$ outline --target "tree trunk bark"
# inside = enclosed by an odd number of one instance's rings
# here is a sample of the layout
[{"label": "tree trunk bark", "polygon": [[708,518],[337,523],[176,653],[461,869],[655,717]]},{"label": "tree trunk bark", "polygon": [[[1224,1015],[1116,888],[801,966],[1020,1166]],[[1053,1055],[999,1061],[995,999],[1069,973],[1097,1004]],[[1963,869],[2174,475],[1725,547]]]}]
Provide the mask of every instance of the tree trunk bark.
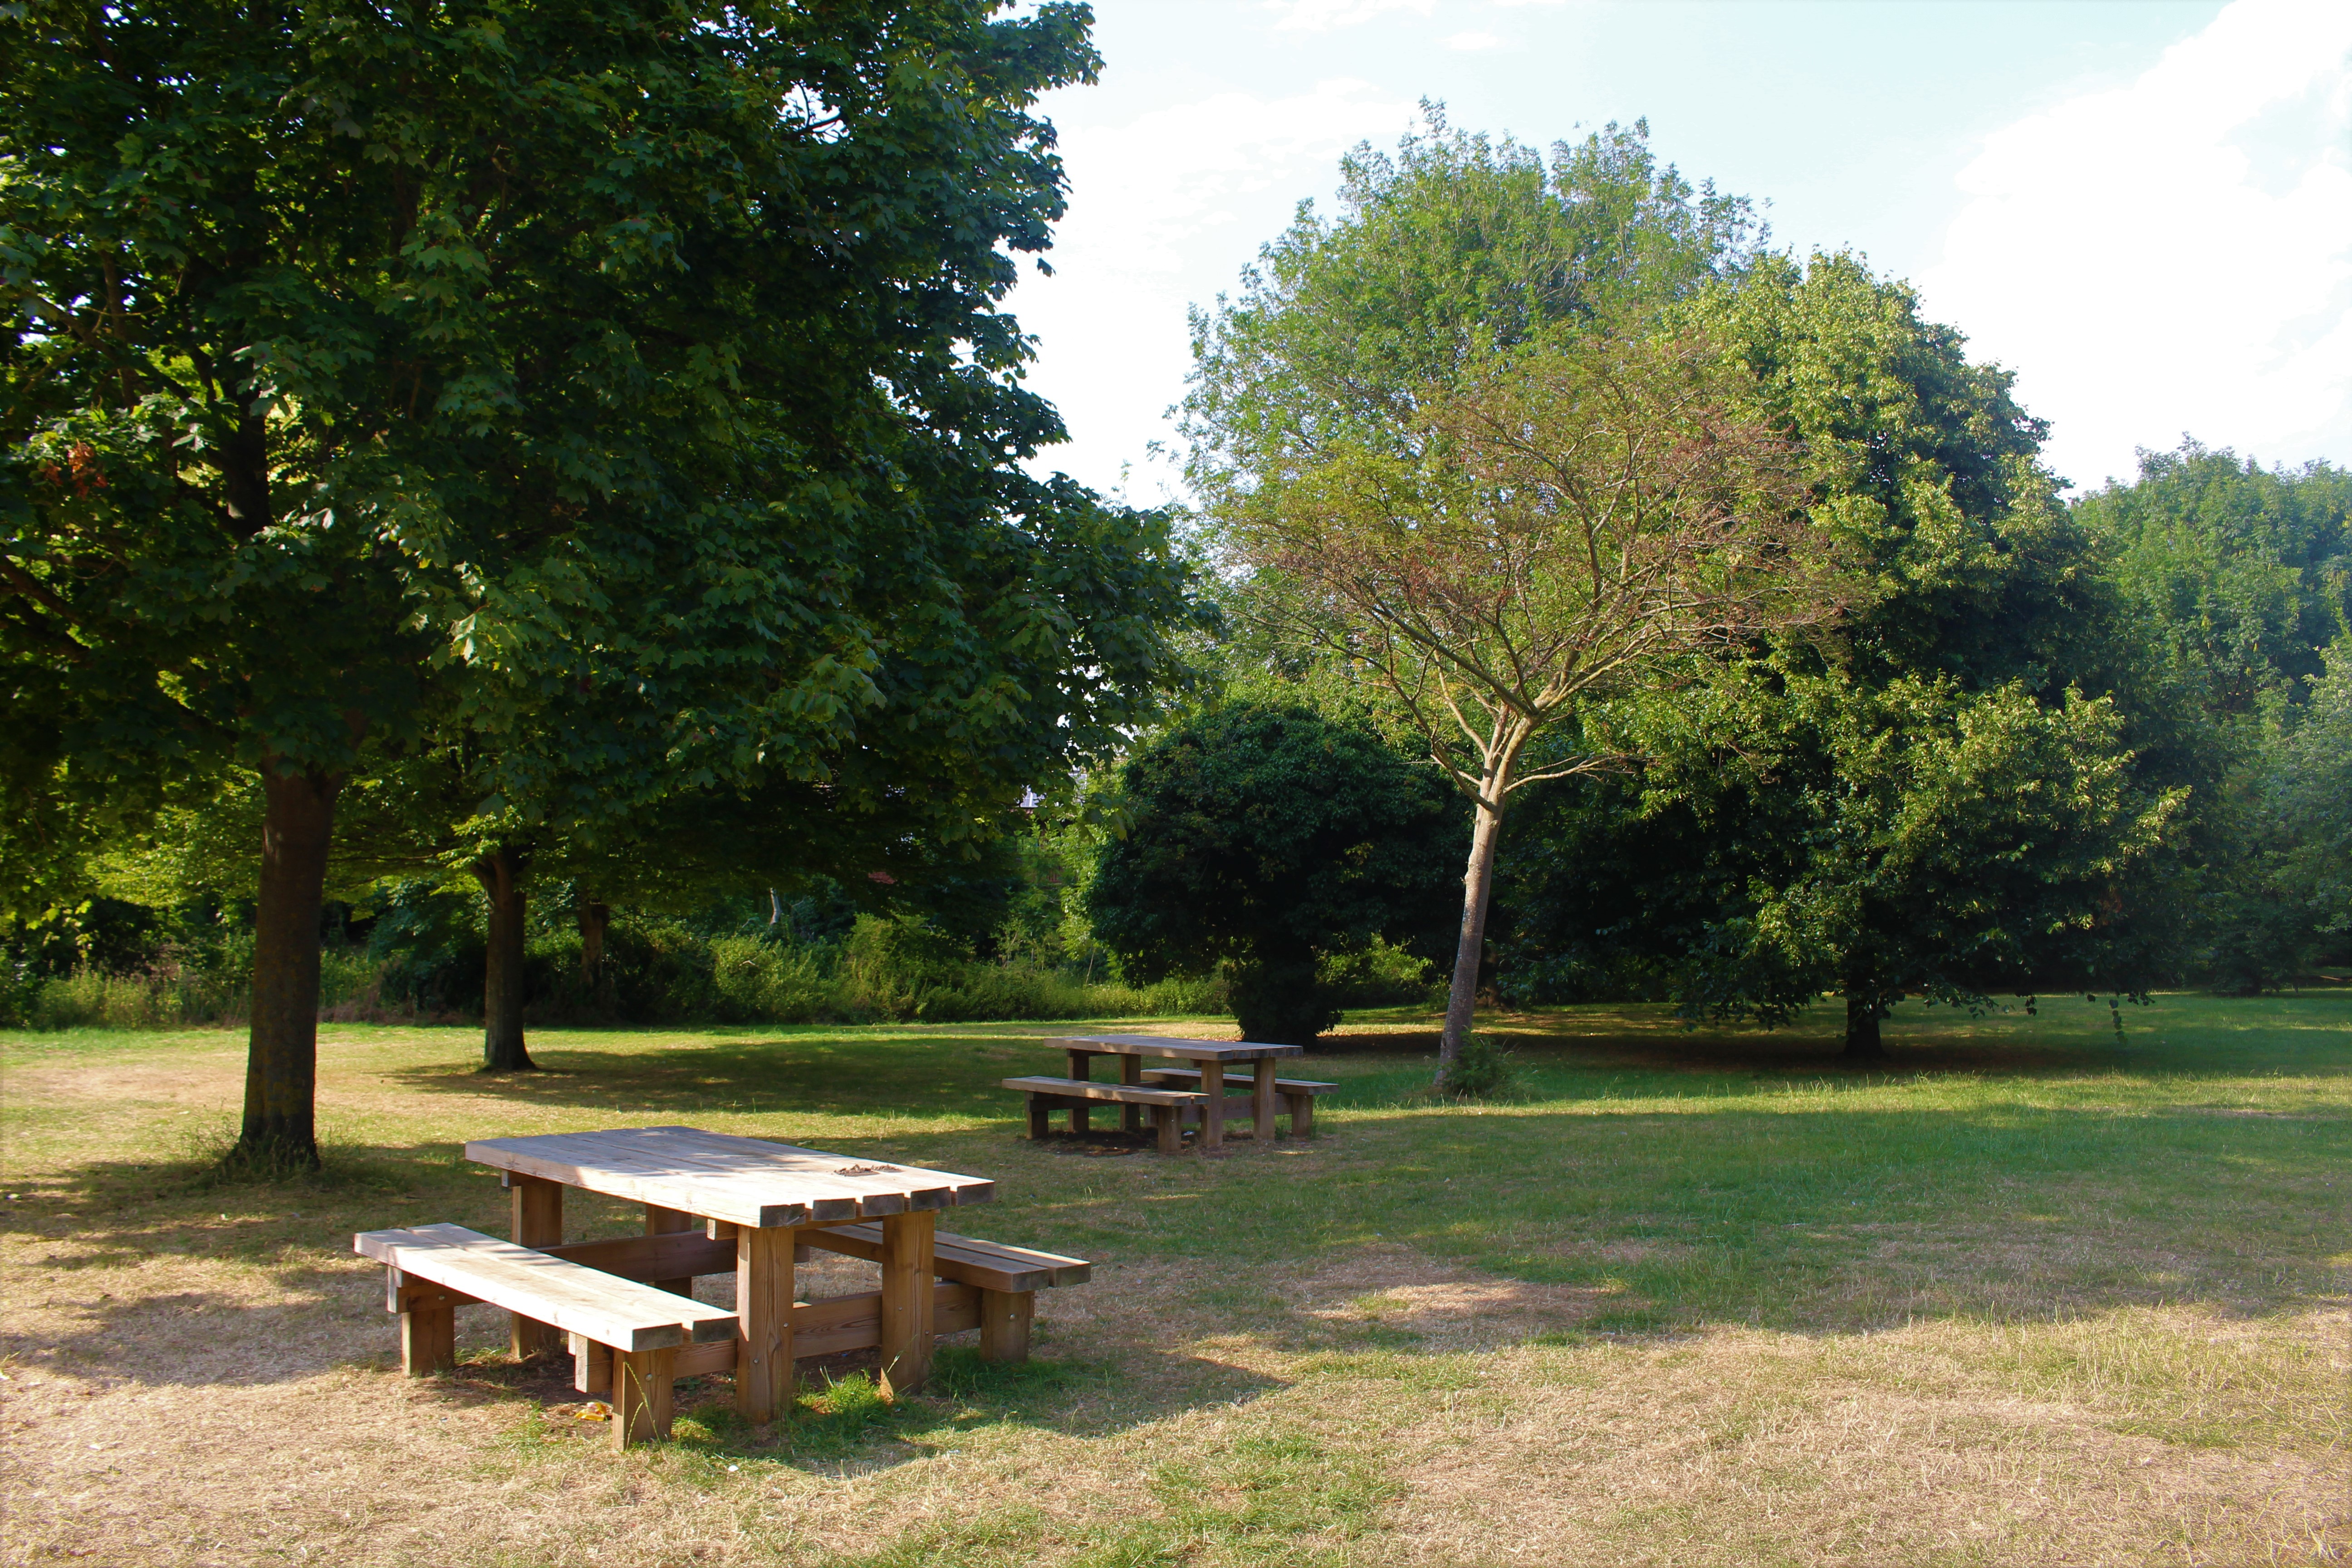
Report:
[{"label": "tree trunk bark", "polygon": [[316,1031],[320,979],[320,925],[336,797],[341,776],[314,772],[283,776],[264,763],[265,812],[257,916],[247,1083],[241,1132],[230,1162],[262,1169],[315,1169],[320,1163],[315,1131]]},{"label": "tree trunk bark", "polygon": [[490,1072],[536,1070],[525,1045],[523,1020],[525,952],[525,896],[521,884],[525,858],[514,849],[502,847],[477,860],[472,868],[489,900],[484,1005],[485,1034],[483,1070]]},{"label": "tree trunk bark", "polygon": [[1881,1031],[1881,999],[1875,988],[1854,987],[1846,994],[1846,1025],[1843,1057],[1855,1059],[1874,1059],[1885,1056]]},{"label": "tree trunk bark", "polygon": [[1444,1026],[1440,1044],[1438,1082],[1444,1083],[1448,1068],[1456,1060],[1473,1030],[1478,976],[1483,956],[1484,928],[1491,895],[1494,862],[1499,839],[1503,788],[1507,783],[1507,772],[1489,772],[1484,798],[1477,803],[1473,838],[1465,879],[1465,904]]},{"label": "tree trunk bark", "polygon": [[599,976],[610,915],[610,905],[591,898],[583,892],[575,895],[576,918],[582,941],[581,976],[583,983],[593,989]]}]

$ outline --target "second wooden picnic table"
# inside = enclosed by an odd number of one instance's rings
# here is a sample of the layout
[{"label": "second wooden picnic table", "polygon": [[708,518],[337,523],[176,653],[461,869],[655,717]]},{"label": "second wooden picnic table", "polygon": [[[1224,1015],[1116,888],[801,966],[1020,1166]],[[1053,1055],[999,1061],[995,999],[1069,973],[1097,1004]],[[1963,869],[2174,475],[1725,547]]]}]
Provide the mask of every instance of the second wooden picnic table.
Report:
[{"label": "second wooden picnic table", "polygon": [[[1141,1035],[1105,1035],[1062,1037],[1054,1042],[1066,1049],[1070,1079],[1084,1081],[1090,1078],[1092,1058],[1100,1054],[1118,1060],[1121,1084],[1141,1085],[1147,1060],[1177,1060],[1199,1065],[1203,1090],[1220,1097],[1202,1119],[1201,1147],[1211,1150],[1223,1144],[1223,1076],[1227,1066],[1248,1063],[1254,1072],[1249,1109],[1255,1141],[1270,1144],[1276,1137],[1277,1108],[1277,1064],[1280,1059],[1305,1054],[1301,1046],[1244,1041],[1229,1043]],[[1123,1106],[1123,1126],[1129,1131],[1140,1131],[1141,1107]],[[1076,1106],[1071,1110],[1073,1131],[1085,1131],[1086,1111]]]},{"label": "second wooden picnic table", "polygon": [[[684,1290],[693,1274],[709,1272],[700,1253],[721,1242],[733,1245],[738,1329],[734,1365],[738,1411],[751,1422],[770,1421],[792,1400],[795,1232],[872,1217],[880,1219],[880,1367],[897,1389],[913,1389],[927,1376],[933,1350],[934,1215],[940,1208],[991,1200],[994,1183],[982,1178],[882,1163],[684,1127],[652,1127],[478,1141],[466,1145],[466,1158],[500,1170],[512,1194],[513,1242],[527,1247],[554,1247],[563,1239],[563,1193],[568,1186],[646,1205],[646,1238],[596,1246],[674,1246],[681,1279],[658,1282]],[[517,1315],[512,1345],[519,1356],[553,1349],[554,1330]]]}]

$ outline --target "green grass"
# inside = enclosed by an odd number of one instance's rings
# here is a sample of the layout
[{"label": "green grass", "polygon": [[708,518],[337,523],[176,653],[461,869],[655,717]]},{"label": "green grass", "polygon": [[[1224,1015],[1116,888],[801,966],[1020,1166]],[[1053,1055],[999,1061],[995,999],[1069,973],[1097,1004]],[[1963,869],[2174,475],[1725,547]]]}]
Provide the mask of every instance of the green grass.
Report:
[{"label": "green grass", "polygon": [[[889,1406],[855,1379],[807,1390],[793,1420],[752,1432],[714,1404],[690,1413],[654,1473],[723,1500],[766,1475],[814,1486],[924,1458],[996,1467],[971,1508],[892,1530],[858,1550],[772,1547],[795,1560],[883,1564],[1370,1562],[1383,1522],[1423,1519],[1394,1431],[1534,1419],[1512,1399],[1631,1401],[1689,1384],[1689,1451],[1807,1502],[1753,1514],[1596,1497],[1572,1525],[1600,1561],[1679,1542],[1663,1561],[2023,1561],[2036,1553],[2160,1561],[2162,1531],[2026,1515],[1974,1558],[1920,1541],[1861,1547],[1821,1446],[1849,1394],[1890,1410],[1998,1399],[2074,1413],[2106,1443],[2152,1442],[2190,1464],[2269,1454],[2341,1471],[2345,1369],[2306,1325],[2343,1306],[2352,1204],[2352,994],[2337,992],[2248,1001],[2166,995],[2113,1034],[2105,1007],[2076,1000],[1977,1019],[1906,1006],[1890,1028],[1891,1059],[1864,1073],[1838,1060],[1826,1013],[1782,1034],[1685,1032],[1658,1008],[1578,1008],[1493,1020],[1520,1071],[1508,1098],[1481,1104],[1432,1100],[1426,1016],[1364,1015],[1303,1064],[1342,1087],[1320,1103],[1323,1139],[1172,1160],[1027,1143],[1003,1077],[1055,1068],[1040,1025],[539,1032],[540,1075],[483,1078],[466,1031],[346,1025],[321,1029],[328,1176],[295,1186],[205,1185],[201,1157],[227,1129],[243,1042],[217,1031],[0,1035],[5,1145],[12,1227],[59,1248],[52,1269],[121,1272],[159,1257],[205,1259],[325,1297],[348,1277],[351,1230],[433,1219],[502,1229],[496,1179],[462,1160],[466,1138],[672,1121],[994,1177],[999,1201],[955,1227],[1100,1258],[1092,1328],[1057,1342],[1049,1299],[1041,1361],[1007,1372],[951,1353],[926,1397]],[[1410,1289],[1346,1272],[1381,1259],[1552,1303],[1553,1319],[1497,1337],[1493,1320],[1439,1321]],[[2237,1547],[2321,1563],[2347,1526],[2321,1519],[2302,1545],[2248,1483]],[[1074,1509],[1024,1476],[1061,1462],[1119,1474],[1118,1506]],[[486,1364],[483,1387],[513,1405],[508,1460],[575,1446]],[[623,1205],[576,1205],[577,1233],[616,1234],[637,1223]]]}]

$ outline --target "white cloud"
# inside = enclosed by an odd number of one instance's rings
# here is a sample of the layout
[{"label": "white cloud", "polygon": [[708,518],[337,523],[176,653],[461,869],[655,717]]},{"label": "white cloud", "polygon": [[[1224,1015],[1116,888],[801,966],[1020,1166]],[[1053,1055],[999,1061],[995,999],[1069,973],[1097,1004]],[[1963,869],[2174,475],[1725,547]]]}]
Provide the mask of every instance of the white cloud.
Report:
[{"label": "white cloud", "polygon": [[1499,46],[1504,41],[1495,34],[1474,30],[1454,33],[1443,39],[1447,47],[1459,51],[1478,51],[1491,49]]},{"label": "white cloud", "polygon": [[2022,400],[2054,425],[2050,458],[2057,470],[2085,485],[2134,473],[2134,447],[2170,447],[2183,433],[2267,460],[2352,459],[2352,7],[2336,0],[2239,0],[2128,85],[2079,96],[1993,132],[1958,180],[1966,200],[1947,233],[1943,259],[1919,279],[1927,310],[1971,334],[1973,353],[2016,368]]},{"label": "white cloud", "polygon": [[[1144,463],[1148,444],[1171,435],[1161,412],[1181,396],[1190,360],[1185,309],[1234,285],[1239,270],[1287,221],[1299,195],[1333,187],[1339,153],[1360,140],[1386,141],[1410,128],[1417,110],[1412,101],[1381,97],[1363,81],[1347,79],[1319,82],[1311,90],[1273,100],[1237,90],[1142,115],[1122,123],[1087,125],[1049,105],[1061,127],[1061,149],[1071,183],[1070,208],[1049,258],[1056,275],[1024,279],[1011,303],[1024,330],[1040,339],[1041,353],[1030,384],[1059,407],[1074,441],[1044,453],[1044,467],[1066,468],[1089,485],[1114,487],[1123,462]],[[1140,502],[1164,472],[1134,487]]]},{"label": "white cloud", "polygon": [[1407,11],[1424,17],[1432,14],[1434,0],[1265,0],[1266,8],[1283,13],[1276,25],[1279,31],[1324,31],[1365,22],[1393,12]]}]

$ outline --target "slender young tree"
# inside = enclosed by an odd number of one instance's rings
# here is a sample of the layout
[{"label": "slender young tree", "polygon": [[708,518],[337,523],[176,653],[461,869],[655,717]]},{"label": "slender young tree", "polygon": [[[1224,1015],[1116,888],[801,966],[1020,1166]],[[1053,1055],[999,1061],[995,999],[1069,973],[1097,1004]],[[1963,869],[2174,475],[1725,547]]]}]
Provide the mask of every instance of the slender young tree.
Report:
[{"label": "slender young tree", "polygon": [[1420,729],[1436,763],[1475,807],[1459,935],[1440,1058],[1442,1080],[1472,1028],[1496,852],[1509,798],[1530,785],[1621,765],[1625,756],[1583,721],[1594,701],[1653,680],[1692,656],[1829,616],[1835,602],[1819,535],[1809,528],[1783,443],[1732,412],[1729,374],[1703,340],[1595,336],[1519,353],[1418,399],[1411,440],[1374,447],[1339,441],[1288,482],[1259,489],[1230,521],[1241,557],[1293,585],[1266,598],[1296,636],[1364,664]]}]

